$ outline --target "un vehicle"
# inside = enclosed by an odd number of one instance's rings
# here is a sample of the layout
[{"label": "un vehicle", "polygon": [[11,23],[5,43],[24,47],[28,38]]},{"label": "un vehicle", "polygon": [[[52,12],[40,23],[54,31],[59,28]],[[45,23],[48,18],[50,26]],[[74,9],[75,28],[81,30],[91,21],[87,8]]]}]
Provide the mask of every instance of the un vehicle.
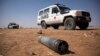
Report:
[{"label": "un vehicle", "polygon": [[91,21],[90,13],[86,11],[82,10],[72,10],[68,7],[64,6],[66,5],[59,4],[56,4],[49,6],[40,10],[39,10],[37,18],[37,23],[39,26],[40,24],[42,28],[45,29],[46,29],[51,26],[55,29],[58,29],[60,25],[61,26],[64,26],[65,29],[70,30],[74,30],[76,27],[77,26],[81,29],[88,29],[86,28],[90,25],[89,24]]}]

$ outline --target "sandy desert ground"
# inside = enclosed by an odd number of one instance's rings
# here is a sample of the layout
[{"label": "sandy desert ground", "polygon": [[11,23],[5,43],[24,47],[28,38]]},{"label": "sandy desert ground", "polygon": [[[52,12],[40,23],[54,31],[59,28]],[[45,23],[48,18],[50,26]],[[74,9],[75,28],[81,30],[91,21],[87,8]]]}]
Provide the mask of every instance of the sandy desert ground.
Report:
[{"label": "sandy desert ground", "polygon": [[87,30],[78,30],[80,29],[72,30],[67,30],[59,29],[57,30],[50,28],[45,30],[43,28],[42,31],[45,36],[46,35],[56,38],[61,39],[67,41],[69,45],[69,49],[71,52],[67,54],[63,55],[61,55],[52,50],[38,42],[38,38],[39,34],[36,33],[42,29],[0,29],[0,56],[100,56],[100,28],[90,28]]}]

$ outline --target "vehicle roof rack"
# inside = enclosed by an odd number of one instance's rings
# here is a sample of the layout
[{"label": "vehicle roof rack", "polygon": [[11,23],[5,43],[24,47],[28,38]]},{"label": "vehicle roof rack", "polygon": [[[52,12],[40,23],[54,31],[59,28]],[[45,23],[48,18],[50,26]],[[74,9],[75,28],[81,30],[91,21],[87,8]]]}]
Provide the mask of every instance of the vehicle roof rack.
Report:
[{"label": "vehicle roof rack", "polygon": [[61,6],[65,6],[65,5],[57,3],[58,4],[54,4],[54,5]]}]

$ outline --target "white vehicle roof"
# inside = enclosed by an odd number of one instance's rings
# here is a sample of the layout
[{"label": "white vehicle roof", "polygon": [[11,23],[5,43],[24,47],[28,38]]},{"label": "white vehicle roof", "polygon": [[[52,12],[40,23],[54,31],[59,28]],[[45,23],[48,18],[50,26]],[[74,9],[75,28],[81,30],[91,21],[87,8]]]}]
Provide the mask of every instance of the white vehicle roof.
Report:
[{"label": "white vehicle roof", "polygon": [[61,4],[53,4],[55,5],[51,5],[40,10],[39,11],[45,10],[45,9],[57,6],[57,5],[60,6],[64,6],[65,8],[65,5]]},{"label": "white vehicle roof", "polygon": [[48,8],[54,7],[58,5],[51,5],[49,6],[44,8],[38,11],[42,11]]}]

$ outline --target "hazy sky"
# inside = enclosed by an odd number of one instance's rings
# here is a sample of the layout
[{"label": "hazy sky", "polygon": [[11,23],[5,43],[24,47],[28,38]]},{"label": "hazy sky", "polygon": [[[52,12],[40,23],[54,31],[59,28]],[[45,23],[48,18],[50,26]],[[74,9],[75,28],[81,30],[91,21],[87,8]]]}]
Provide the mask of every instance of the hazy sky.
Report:
[{"label": "hazy sky", "polygon": [[27,27],[38,27],[36,22],[37,18],[37,14],[38,10],[53,4],[58,3],[66,5],[66,6],[72,8],[70,9],[84,10],[89,11],[91,14],[92,22],[89,24],[94,25],[100,26],[100,21],[99,23],[100,19],[100,1],[98,0],[0,0],[0,27],[7,27],[8,23],[11,22],[15,22],[19,24],[20,26]]}]

